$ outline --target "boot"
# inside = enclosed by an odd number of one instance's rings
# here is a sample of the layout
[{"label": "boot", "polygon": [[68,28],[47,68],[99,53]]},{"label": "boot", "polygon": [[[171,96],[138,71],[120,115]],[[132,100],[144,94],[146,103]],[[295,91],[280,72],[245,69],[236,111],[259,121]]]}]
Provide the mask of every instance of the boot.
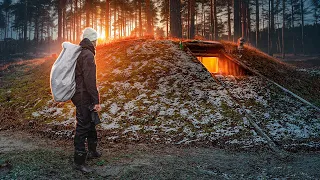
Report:
[{"label": "boot", "polygon": [[97,151],[89,151],[87,155],[87,160],[89,160],[99,158],[102,156],[102,153],[101,153]]},{"label": "boot", "polygon": [[89,151],[87,155],[87,160],[96,159],[96,158],[100,158],[102,155],[101,153],[97,151],[96,146],[97,148],[97,142],[92,142],[94,143],[88,143],[88,149]]},{"label": "boot", "polygon": [[94,171],[86,165],[85,162],[87,153],[83,152],[75,152],[74,156],[75,168],[77,170],[81,171],[83,173],[90,173]]}]

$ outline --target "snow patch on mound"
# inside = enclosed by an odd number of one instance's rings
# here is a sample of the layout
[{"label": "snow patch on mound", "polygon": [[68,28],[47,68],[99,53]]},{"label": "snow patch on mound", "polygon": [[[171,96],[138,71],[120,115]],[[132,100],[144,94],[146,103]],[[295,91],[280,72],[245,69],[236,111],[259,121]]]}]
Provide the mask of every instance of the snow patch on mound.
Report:
[{"label": "snow patch on mound", "polygon": [[[219,79],[237,100],[243,105],[246,110],[249,110],[249,114],[266,133],[274,140],[279,142],[292,141],[308,141],[311,139],[320,139],[320,113],[313,108],[304,104],[298,100],[282,91],[275,85],[266,81],[259,77],[254,76],[252,77],[236,78],[228,76],[229,77],[218,77]],[[313,143],[312,141],[308,143]]]}]

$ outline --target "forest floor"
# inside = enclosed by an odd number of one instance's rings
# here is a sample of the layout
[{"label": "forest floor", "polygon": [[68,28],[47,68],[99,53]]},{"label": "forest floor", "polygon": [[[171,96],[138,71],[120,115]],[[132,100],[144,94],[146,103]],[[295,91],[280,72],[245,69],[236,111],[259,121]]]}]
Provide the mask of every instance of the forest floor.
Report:
[{"label": "forest floor", "polygon": [[99,149],[103,149],[103,156],[98,160],[89,161],[88,163],[95,171],[91,174],[83,174],[73,169],[72,157],[73,157],[72,140],[53,140],[44,138],[20,131],[0,131],[0,179],[271,179],[275,178],[286,179],[316,179],[320,177],[320,156],[319,152],[306,152],[292,153],[288,159],[279,159],[273,152],[266,150],[262,150],[253,152],[239,151],[233,151],[224,149],[195,147],[181,147],[170,145],[126,144],[104,144],[100,145]]},{"label": "forest floor", "polygon": [[312,75],[320,75],[320,55],[289,55],[284,59],[278,58],[281,60],[296,67],[298,71],[307,72]]},{"label": "forest floor", "polygon": [[291,64],[295,66],[300,69],[313,70],[315,71],[316,69],[319,73],[320,71],[320,55],[287,55],[284,59],[278,58],[281,60],[289,64]]},{"label": "forest floor", "polygon": [[7,65],[7,64],[12,63],[17,63],[21,61],[33,60],[33,59],[46,57],[47,56],[52,54],[44,53],[37,53],[39,54],[29,53],[25,54],[21,53],[16,53],[18,54],[13,54],[8,56],[4,56],[0,55],[0,69]]}]

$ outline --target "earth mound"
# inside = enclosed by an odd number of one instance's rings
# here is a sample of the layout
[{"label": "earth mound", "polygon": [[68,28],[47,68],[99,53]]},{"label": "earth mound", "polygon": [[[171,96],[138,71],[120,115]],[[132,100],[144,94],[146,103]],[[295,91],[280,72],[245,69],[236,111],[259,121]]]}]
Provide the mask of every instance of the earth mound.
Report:
[{"label": "earth mound", "polygon": [[[305,147],[319,150],[320,115],[318,111],[302,103],[298,100],[284,92],[273,84],[258,76],[252,76],[238,77],[217,75],[213,77],[197,59],[190,52],[181,50],[178,43],[170,40],[136,39],[138,40],[123,40],[104,45],[98,46],[96,59],[98,83],[103,110],[100,115],[102,120],[99,130],[104,142],[144,142],[178,144],[198,144],[240,148],[264,147],[268,142],[258,134],[248,121],[248,114],[273,141],[285,148]],[[72,137],[72,130],[75,120],[75,109],[71,102],[63,103],[55,103],[51,97],[49,82],[49,73],[54,60],[52,58],[40,63],[24,63],[20,65],[12,65],[1,72],[1,83],[5,84],[0,90],[0,98],[2,113],[18,108],[19,112],[32,128],[42,127],[44,133],[53,133],[57,136]],[[276,68],[279,63],[264,61],[268,66]],[[2,126],[9,123],[4,117],[0,118]],[[260,54],[254,54],[254,59],[265,58]],[[263,75],[268,75],[266,72],[257,67]],[[304,87],[308,93],[316,85],[311,88]],[[251,59],[245,55],[241,60]],[[279,84],[286,77],[279,78]],[[295,87],[303,87],[304,82]],[[252,64],[252,68],[256,67],[252,59]],[[247,49],[248,53],[252,52]]]}]

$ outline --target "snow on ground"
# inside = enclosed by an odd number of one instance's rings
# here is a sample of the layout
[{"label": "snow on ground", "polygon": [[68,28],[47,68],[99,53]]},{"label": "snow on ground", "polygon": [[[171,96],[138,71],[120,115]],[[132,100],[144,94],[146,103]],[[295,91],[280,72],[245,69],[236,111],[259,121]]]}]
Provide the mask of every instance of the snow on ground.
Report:
[{"label": "snow on ground", "polygon": [[320,76],[320,69],[318,68],[313,69],[309,68],[311,69],[301,68],[299,69],[297,69],[297,71],[306,72],[313,76]]},{"label": "snow on ground", "polygon": [[289,141],[290,142],[307,142],[311,144],[315,143],[309,139],[320,139],[320,113],[312,107],[308,106],[291,96],[287,94],[274,85],[261,78],[256,76],[240,78],[235,78],[231,76],[225,77],[219,76],[218,78],[230,92],[242,105],[244,109],[248,110],[250,115],[265,132],[275,141],[281,143]]},{"label": "snow on ground", "polygon": [[[248,77],[240,79],[229,76],[228,77],[216,76],[230,90],[232,95],[243,104],[243,108],[233,102],[226,89],[214,80],[211,75],[192,55],[180,50],[178,45],[166,40],[158,41],[148,40],[144,42],[132,44],[128,48],[102,49],[98,53],[97,66],[104,69],[98,74],[99,88],[103,110],[101,114],[102,123],[100,127],[106,134],[105,141],[118,141],[122,140],[137,141],[144,140],[148,141],[181,144],[186,144],[194,142],[212,142],[216,144],[239,145],[246,147],[257,145],[263,145],[267,142],[257,134],[250,126],[243,110],[250,114],[265,131],[276,141],[295,139],[319,138],[320,125],[319,116],[316,112],[281,92],[272,85],[256,77]],[[68,125],[74,123],[75,109],[71,104],[67,103],[61,107],[49,101],[46,107],[32,114],[35,117],[44,116],[50,118],[60,117],[60,119],[49,123]]]},{"label": "snow on ground", "polygon": [[33,118],[37,118],[41,117],[47,119],[48,119],[47,123],[57,125],[65,125],[63,126],[71,125],[75,123],[75,108],[70,102],[68,103],[57,103],[53,101],[55,100],[49,100],[43,108],[43,109],[32,113]]}]

